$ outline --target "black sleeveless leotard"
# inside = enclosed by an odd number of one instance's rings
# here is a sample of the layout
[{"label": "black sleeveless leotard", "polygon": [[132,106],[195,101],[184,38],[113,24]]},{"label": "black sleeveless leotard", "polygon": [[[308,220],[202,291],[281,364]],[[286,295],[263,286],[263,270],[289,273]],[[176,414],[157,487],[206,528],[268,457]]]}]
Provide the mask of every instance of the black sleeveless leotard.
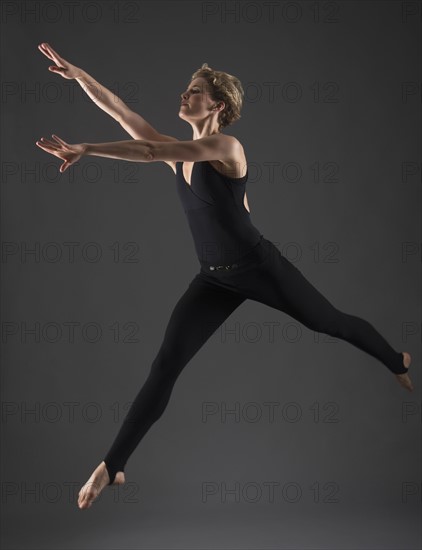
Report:
[{"label": "black sleeveless leotard", "polygon": [[209,161],[198,161],[193,164],[190,186],[186,181],[183,174],[183,163],[179,161],[176,164],[176,172],[177,190],[185,212],[193,238],[197,255],[201,263],[220,265],[231,264],[240,258],[259,243],[262,236],[261,232],[253,225],[250,214],[243,203],[248,173],[240,178],[232,178],[222,174]]}]

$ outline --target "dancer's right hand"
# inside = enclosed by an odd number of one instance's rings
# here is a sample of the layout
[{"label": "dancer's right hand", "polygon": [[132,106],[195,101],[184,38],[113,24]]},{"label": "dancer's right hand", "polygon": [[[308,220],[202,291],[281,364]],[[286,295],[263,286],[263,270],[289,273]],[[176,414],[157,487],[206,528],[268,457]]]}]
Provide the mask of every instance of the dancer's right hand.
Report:
[{"label": "dancer's right hand", "polygon": [[48,43],[42,43],[38,45],[39,49],[46,57],[55,62],[56,66],[49,66],[49,70],[54,73],[59,74],[63,77],[67,79],[74,79],[81,75],[81,69],[75,66],[68,62],[58,55]]}]

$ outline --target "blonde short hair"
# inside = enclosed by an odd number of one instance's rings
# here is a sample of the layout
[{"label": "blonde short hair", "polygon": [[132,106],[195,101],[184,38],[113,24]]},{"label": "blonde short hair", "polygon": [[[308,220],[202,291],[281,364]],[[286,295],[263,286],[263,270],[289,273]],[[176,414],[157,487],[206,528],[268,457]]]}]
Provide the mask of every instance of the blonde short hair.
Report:
[{"label": "blonde short hair", "polygon": [[234,123],[236,121],[241,118],[240,112],[243,104],[244,91],[240,80],[236,77],[225,72],[215,70],[209,67],[207,63],[204,63],[201,68],[195,71],[190,80],[197,78],[205,78],[211,90],[211,96],[216,102],[224,101],[225,105],[224,110],[220,112],[218,118],[219,130]]}]

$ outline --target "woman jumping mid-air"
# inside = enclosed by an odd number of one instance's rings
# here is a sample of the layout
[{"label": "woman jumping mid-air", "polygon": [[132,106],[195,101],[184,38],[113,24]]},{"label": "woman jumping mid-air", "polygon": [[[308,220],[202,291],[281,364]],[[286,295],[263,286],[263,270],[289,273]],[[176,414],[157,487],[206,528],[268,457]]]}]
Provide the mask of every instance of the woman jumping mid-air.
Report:
[{"label": "woman jumping mid-air", "polygon": [[396,351],[368,321],[340,310],[331,304],[278,249],[272,242],[264,237],[252,222],[245,189],[248,178],[248,165],[244,150],[238,139],[222,133],[222,129],[239,119],[244,94],[241,82],[231,74],[211,69],[206,63],[194,73],[181,97],[179,117],[191,125],[193,132],[192,141],[182,141],[160,133],[116,96],[83,71],[63,59],[47,43],[38,45],[40,51],[55,64],[48,69],[67,79],[75,79],[98,106],[115,119],[135,139],[117,142],[68,144],[56,135],[36,142],[41,149],[62,159],[61,173],[85,155],[90,155],[136,162],[165,162],[175,173],[178,194],[191,230],[200,269],[174,307],[167,325],[162,342],[144,384],[135,398],[110,449],[79,492],[78,507],[89,508],[106,485],[125,483],[124,468],[127,461],[149,429],[162,415],[168,403],[175,383],[183,369],[221,324],[247,299],[254,300],[286,313],[310,329],[342,339],[377,359],[393,374],[401,385],[412,392],[413,386],[407,373],[411,360],[410,353]]}]

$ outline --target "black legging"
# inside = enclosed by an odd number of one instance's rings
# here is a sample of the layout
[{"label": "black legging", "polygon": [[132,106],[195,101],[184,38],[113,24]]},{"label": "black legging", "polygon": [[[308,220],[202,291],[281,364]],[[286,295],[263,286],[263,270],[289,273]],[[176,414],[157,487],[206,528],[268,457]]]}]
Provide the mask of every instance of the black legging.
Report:
[{"label": "black legging", "polygon": [[183,368],[232,312],[247,299],[255,300],[288,314],[312,330],[345,340],[381,361],[389,370],[397,374],[408,371],[403,365],[403,356],[401,352],[396,352],[377,330],[367,321],[336,309],[270,241],[261,236],[261,241],[231,269],[209,269],[209,265],[202,264],[201,268],[177,303],[170,317],[160,349],[152,364],[148,377],[134,400],[119,432],[104,460],[112,483],[117,471],[123,471],[128,459],[153,423],[161,417],[169,401],[173,387]]}]

